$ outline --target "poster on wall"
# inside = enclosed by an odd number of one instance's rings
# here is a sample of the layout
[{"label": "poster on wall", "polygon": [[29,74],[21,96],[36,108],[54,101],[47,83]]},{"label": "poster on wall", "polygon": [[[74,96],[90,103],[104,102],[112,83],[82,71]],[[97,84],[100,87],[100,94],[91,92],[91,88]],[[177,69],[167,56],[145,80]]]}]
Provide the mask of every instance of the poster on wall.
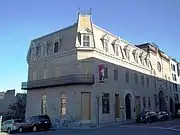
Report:
[{"label": "poster on wall", "polygon": [[99,64],[99,83],[104,83],[106,77],[105,74],[105,70],[106,68],[104,64]]}]

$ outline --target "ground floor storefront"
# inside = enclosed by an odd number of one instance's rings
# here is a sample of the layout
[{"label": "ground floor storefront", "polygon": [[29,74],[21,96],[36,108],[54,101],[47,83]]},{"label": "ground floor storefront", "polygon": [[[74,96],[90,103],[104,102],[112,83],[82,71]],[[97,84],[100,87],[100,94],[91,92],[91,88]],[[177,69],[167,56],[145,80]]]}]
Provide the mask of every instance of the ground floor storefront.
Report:
[{"label": "ground floor storefront", "polygon": [[[79,85],[75,86],[58,87],[42,89],[34,90],[28,90],[27,95],[26,118],[30,116],[42,114],[46,114],[50,116],[54,120],[60,119],[60,121],[64,120],[71,121],[75,121],[81,123],[91,123],[96,124],[112,122],[120,121],[130,119],[135,119],[138,114],[142,111],[148,110],[153,111],[158,111],[162,109],[173,110],[173,100],[169,97],[166,102],[165,101],[161,95],[160,99],[156,94],[152,93],[148,95],[144,95],[139,93],[134,90],[125,89],[117,90],[112,89],[110,90],[106,89],[102,90],[95,87],[84,85]],[[168,105],[164,106],[165,103]]]}]

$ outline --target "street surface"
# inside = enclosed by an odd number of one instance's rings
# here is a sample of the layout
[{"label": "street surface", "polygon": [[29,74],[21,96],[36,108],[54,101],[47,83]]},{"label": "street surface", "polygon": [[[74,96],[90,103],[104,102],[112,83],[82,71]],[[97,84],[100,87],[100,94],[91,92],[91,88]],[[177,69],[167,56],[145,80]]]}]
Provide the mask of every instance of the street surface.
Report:
[{"label": "street surface", "polygon": [[180,135],[180,118],[179,120],[175,120],[162,122],[158,122],[149,124],[142,124],[136,123],[132,124],[120,125],[119,124],[106,126],[98,128],[90,129],[63,129],[59,130],[45,131],[33,133],[24,133],[20,134],[18,133],[15,135],[28,135],[26,134],[33,135],[55,135]]}]

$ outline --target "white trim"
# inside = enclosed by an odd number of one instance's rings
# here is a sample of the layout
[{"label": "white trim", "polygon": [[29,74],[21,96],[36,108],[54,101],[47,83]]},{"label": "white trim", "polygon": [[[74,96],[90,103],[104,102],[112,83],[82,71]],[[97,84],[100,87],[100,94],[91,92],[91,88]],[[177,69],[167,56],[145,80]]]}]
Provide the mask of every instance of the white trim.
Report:
[{"label": "white trim", "polygon": [[92,31],[88,28],[84,28],[78,32],[81,34],[92,34]]}]

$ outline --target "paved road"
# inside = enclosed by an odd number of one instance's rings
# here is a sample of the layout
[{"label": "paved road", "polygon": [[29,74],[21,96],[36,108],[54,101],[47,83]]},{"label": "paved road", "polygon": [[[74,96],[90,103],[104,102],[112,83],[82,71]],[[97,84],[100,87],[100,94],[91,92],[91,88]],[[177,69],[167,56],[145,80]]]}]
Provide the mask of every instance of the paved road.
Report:
[{"label": "paved road", "polygon": [[78,129],[67,129],[59,130],[44,132],[31,133],[15,134],[18,135],[28,135],[26,134],[33,135],[54,135],[60,135],[58,134],[65,135],[102,135],[100,134],[107,135],[120,135],[118,134],[125,135],[161,135],[159,134],[166,135],[180,135],[180,120],[174,120],[172,121],[160,122],[149,124],[137,124],[119,125],[115,125],[103,127],[95,129],[88,129],[84,130]]}]

